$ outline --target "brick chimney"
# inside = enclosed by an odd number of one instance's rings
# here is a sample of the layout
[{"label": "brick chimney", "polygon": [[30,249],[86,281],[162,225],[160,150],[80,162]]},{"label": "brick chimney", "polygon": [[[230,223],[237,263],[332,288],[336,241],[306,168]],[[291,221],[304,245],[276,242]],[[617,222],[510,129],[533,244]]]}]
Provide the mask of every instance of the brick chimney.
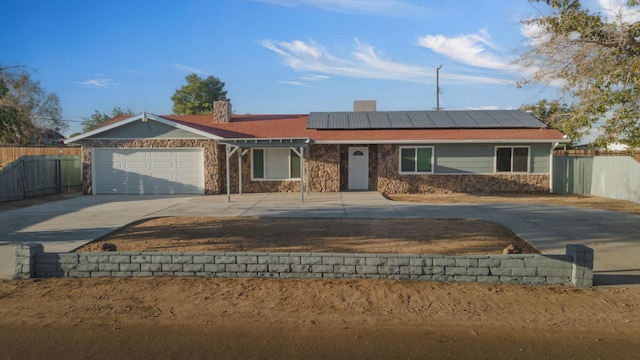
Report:
[{"label": "brick chimney", "polygon": [[214,123],[226,123],[231,121],[232,115],[232,110],[231,103],[227,100],[217,100],[219,101],[214,101],[213,105],[213,109]]}]

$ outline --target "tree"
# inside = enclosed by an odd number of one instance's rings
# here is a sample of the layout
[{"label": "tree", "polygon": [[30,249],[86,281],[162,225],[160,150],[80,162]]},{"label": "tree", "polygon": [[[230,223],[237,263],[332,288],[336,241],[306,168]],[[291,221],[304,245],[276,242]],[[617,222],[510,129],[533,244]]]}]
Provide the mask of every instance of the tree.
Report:
[{"label": "tree", "polygon": [[549,126],[550,126],[560,131],[569,137],[572,141],[574,143],[580,140],[582,135],[574,130],[565,120],[573,111],[571,107],[564,103],[562,103],[558,100],[549,101],[544,99],[537,102],[539,103],[521,106],[521,110],[529,112]]},{"label": "tree", "polygon": [[0,67],[0,126],[0,142],[24,145],[41,133],[41,129],[52,129],[59,132],[68,128],[68,123],[63,119],[59,97],[53,93],[47,93],[41,86],[39,81],[32,79],[31,75],[20,67]]},{"label": "tree", "polygon": [[98,127],[107,121],[118,116],[136,115],[130,108],[123,109],[118,106],[114,107],[109,115],[96,109],[94,112],[89,118],[85,118],[81,123],[83,127],[83,132],[87,132],[92,130]]},{"label": "tree", "polygon": [[16,107],[10,104],[5,104],[4,99],[9,92],[9,85],[4,77],[0,76],[0,142],[9,137],[9,135],[16,133],[21,133],[20,126],[20,112]]},{"label": "tree", "polygon": [[185,77],[187,84],[178,89],[171,98],[174,104],[173,109],[173,114],[203,114],[212,113],[213,109],[213,102],[222,98],[226,98],[227,91],[223,90],[225,83],[220,81],[218,77],[210,76],[205,79],[200,78],[197,74],[193,73]]},{"label": "tree", "polygon": [[[525,21],[525,25],[539,30],[527,50],[520,58],[520,63],[534,71],[533,76],[523,82],[535,81],[560,84],[564,95],[572,105],[569,113],[558,121],[562,122],[561,128],[569,134],[585,134],[593,126],[601,126],[602,134],[596,141],[601,145],[617,142],[628,144],[632,149],[640,146],[640,22],[633,20],[622,12],[615,16],[606,17],[600,14],[593,14],[577,0],[528,0],[532,2],[546,4],[547,13],[539,17]],[[626,2],[630,9],[638,9],[638,0],[631,0]]]}]

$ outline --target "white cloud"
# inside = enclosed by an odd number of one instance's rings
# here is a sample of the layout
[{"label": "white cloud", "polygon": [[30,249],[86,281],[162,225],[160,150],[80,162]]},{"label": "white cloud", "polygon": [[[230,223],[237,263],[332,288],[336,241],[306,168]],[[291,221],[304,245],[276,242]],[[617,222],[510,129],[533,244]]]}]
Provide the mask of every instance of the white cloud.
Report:
[{"label": "white cloud", "polygon": [[[273,51],[281,56],[284,64],[299,72],[307,72],[319,74],[323,76],[329,75],[356,78],[394,80],[423,83],[433,83],[435,76],[435,68],[429,68],[417,65],[398,62],[388,59],[381,53],[376,51],[373,47],[356,39],[354,47],[350,57],[336,57],[312,41],[305,42],[300,40],[288,41],[265,40],[260,42],[262,46]],[[512,83],[506,80],[479,76],[472,76],[457,74],[446,74],[440,78],[466,82],[497,84]]]},{"label": "white cloud", "polygon": [[279,81],[278,83],[286,85],[299,86],[310,86],[303,82],[294,80],[281,80],[283,81]]},{"label": "white cloud", "polygon": [[94,77],[80,82],[75,82],[75,84],[85,87],[94,88],[107,89],[111,89],[117,85],[117,83],[104,74],[94,74]]},{"label": "white cloud", "polygon": [[460,63],[476,67],[499,70],[509,70],[514,69],[510,59],[489,52],[489,50],[498,48],[490,41],[490,36],[486,30],[480,30],[477,34],[472,34],[460,35],[456,37],[447,37],[443,35],[426,35],[418,39],[418,45],[422,46],[447,57]]},{"label": "white cloud", "polygon": [[544,28],[535,22],[531,21],[523,21],[520,27],[520,31],[523,36],[527,39],[527,45],[533,47],[544,44],[551,38],[551,34],[547,32]]},{"label": "white cloud", "polygon": [[466,109],[471,110],[496,110],[500,109],[496,106],[494,105],[488,105],[486,106],[473,107],[469,107]]},{"label": "white cloud", "polygon": [[[640,21],[640,8],[636,7],[630,7],[627,5],[625,0],[594,0],[593,4],[587,4],[584,6],[588,8],[592,7],[599,8],[591,13],[597,13],[597,10],[601,10],[606,21],[613,23],[613,22],[634,23]],[[533,21],[523,21],[520,30],[521,34],[528,40],[526,45],[533,46],[540,45],[548,40],[551,36],[545,30]]]},{"label": "white cloud", "polygon": [[312,84],[321,81],[331,78],[329,76],[323,75],[307,75],[293,78],[286,80],[279,81],[280,84],[290,85],[295,86],[299,86],[312,87]]},{"label": "white cloud", "polygon": [[312,82],[325,80],[330,78],[329,76],[323,75],[307,75],[309,76],[304,76],[299,78],[304,81],[308,81]]},{"label": "white cloud", "polygon": [[602,9],[604,14],[607,18],[609,22],[616,22],[620,21],[624,23],[634,23],[640,21],[640,10],[636,7],[630,7],[627,5],[625,0],[598,0],[599,4]]},{"label": "white cloud", "polygon": [[434,12],[425,7],[412,4],[406,1],[398,0],[253,0],[259,2],[274,5],[291,7],[298,6],[309,6],[318,8],[329,11],[353,14],[371,14],[395,17],[410,17],[433,16]]},{"label": "white cloud", "polygon": [[177,63],[175,63],[174,66],[177,70],[188,73],[204,74],[206,72],[200,69]]}]

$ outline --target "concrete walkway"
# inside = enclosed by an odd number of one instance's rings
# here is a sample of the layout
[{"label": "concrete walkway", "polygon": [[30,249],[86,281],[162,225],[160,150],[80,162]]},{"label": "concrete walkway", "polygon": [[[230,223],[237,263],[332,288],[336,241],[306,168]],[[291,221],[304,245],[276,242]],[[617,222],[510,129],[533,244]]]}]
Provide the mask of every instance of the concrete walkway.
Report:
[{"label": "concrete walkway", "polygon": [[136,196],[126,195],[84,196],[15,210],[0,212],[0,278],[12,278],[14,270],[14,246],[19,243],[40,242],[45,245],[45,251],[70,251],[136,220],[162,216],[231,216],[264,217],[341,218],[459,218],[491,221],[506,226],[544,253],[564,253],[566,245],[572,243],[587,245],[595,249],[595,284],[599,286],[612,285],[640,285],[640,216],[618,212],[548,205],[524,204],[424,204],[394,202],[386,199],[378,192],[344,192],[340,193],[315,193],[307,195],[302,203],[298,193],[278,193],[233,195],[228,203],[226,195],[214,196]]}]

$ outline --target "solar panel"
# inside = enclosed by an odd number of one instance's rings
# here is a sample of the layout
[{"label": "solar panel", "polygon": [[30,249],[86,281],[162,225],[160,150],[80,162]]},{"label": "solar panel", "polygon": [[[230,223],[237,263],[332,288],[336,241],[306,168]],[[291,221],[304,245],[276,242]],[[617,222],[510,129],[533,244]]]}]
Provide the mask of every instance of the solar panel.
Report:
[{"label": "solar panel", "polygon": [[436,127],[434,123],[427,114],[427,112],[421,111],[408,111],[407,115],[415,128],[429,128]]},{"label": "solar panel", "polygon": [[348,114],[347,112],[330,112],[329,115],[328,124],[328,128],[335,129],[350,129],[349,125]]},{"label": "solar panel", "polygon": [[352,129],[364,129],[371,128],[370,123],[369,125],[368,113],[366,112],[352,112],[354,113],[349,113],[349,128]]},{"label": "solar panel", "polygon": [[536,128],[545,127],[544,123],[531,114],[518,110],[506,110],[505,112],[509,114],[517,120],[522,126],[527,127]]},{"label": "solar panel", "polygon": [[449,114],[449,112],[439,111],[429,111],[425,113],[430,119],[433,124],[433,127],[438,128],[453,128],[457,127],[457,125]]},{"label": "solar panel", "polygon": [[540,128],[546,125],[531,114],[518,110],[459,110],[431,111],[398,111],[376,112],[314,112],[309,114],[308,128],[317,129],[405,129],[458,128],[462,129],[485,128]]},{"label": "solar panel", "polygon": [[386,112],[390,122],[391,128],[414,128],[409,118],[405,112],[397,111],[390,112]]},{"label": "solar panel", "polygon": [[500,111],[487,111],[487,114],[499,124],[498,128],[499,127],[519,127],[523,125],[515,118],[506,112]]},{"label": "solar panel", "polygon": [[455,127],[464,128],[478,128],[479,124],[473,117],[469,115],[467,111],[447,111],[447,115],[451,117],[451,121],[457,126]]},{"label": "solar panel", "polygon": [[478,110],[474,111],[467,111],[468,115],[472,117],[478,124],[478,128],[498,128],[502,127],[500,123],[492,116],[486,111],[482,110]]},{"label": "solar panel", "polygon": [[327,112],[313,112],[311,113],[310,113],[307,125],[308,128],[314,128],[318,129],[327,128],[328,126],[328,121],[329,113]]},{"label": "solar panel", "polygon": [[391,127],[391,123],[386,113],[384,112],[372,112],[368,114],[369,121],[371,128],[378,129],[387,129]]}]

